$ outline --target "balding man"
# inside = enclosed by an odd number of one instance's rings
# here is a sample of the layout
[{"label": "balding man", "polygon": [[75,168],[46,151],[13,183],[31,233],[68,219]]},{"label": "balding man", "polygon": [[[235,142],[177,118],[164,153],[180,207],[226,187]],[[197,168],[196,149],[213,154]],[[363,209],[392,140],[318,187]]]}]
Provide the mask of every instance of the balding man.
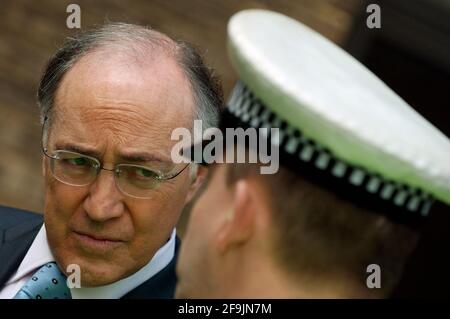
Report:
[{"label": "balding man", "polygon": [[[170,140],[172,131],[179,127],[192,128],[194,119],[200,119],[214,127],[221,102],[220,86],[192,47],[146,27],[119,23],[106,25],[68,40],[49,61],[39,85],[38,96],[43,128],[42,142],[43,158],[42,168],[45,181],[45,206],[44,217],[11,209],[1,208],[0,229],[5,240],[0,246],[0,297],[28,299],[53,298],[168,298],[173,296],[175,281],[174,266],[178,248],[175,226],[184,206],[192,197],[200,184],[203,173],[191,164],[176,164],[171,160],[170,152],[175,141]],[[66,286],[66,275],[75,274],[78,268],[80,276],[80,287]]]}]

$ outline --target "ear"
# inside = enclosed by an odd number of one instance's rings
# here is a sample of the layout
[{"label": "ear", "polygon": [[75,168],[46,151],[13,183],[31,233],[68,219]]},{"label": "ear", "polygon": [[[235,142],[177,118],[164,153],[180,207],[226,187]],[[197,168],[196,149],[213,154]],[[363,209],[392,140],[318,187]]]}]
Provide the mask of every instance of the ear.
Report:
[{"label": "ear", "polygon": [[[196,171],[195,174],[192,179],[190,187],[188,193],[186,197],[185,204],[189,203],[196,194],[206,178],[208,170],[208,168],[202,165],[197,165]],[[186,168],[189,169],[191,168]]]},{"label": "ear", "polygon": [[243,244],[249,240],[253,235],[256,219],[257,206],[255,193],[247,179],[244,179],[237,182],[233,189],[232,210],[225,215],[219,228],[217,239],[218,249],[220,253],[224,253],[230,249]]}]

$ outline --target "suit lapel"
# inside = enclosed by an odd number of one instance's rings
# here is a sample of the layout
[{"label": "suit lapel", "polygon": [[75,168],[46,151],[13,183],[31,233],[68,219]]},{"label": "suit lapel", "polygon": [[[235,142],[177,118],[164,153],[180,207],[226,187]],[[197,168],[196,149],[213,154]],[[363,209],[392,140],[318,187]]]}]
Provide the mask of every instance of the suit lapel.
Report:
[{"label": "suit lapel", "polygon": [[122,299],[171,299],[174,297],[177,279],[176,276],[175,269],[179,251],[180,241],[178,237],[176,238],[175,253],[173,258],[169,264],[163,269],[148,280],[122,297]]},{"label": "suit lapel", "polygon": [[36,219],[5,230],[1,230],[0,255],[0,278],[0,290],[1,290],[10,277],[15,273],[32,243],[42,225],[42,220]]}]

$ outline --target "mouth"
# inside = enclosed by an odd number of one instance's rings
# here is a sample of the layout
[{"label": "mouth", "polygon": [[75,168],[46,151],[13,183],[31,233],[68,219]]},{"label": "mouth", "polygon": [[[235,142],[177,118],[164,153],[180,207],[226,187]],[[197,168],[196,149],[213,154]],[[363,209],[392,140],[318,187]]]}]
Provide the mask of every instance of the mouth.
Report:
[{"label": "mouth", "polygon": [[111,250],[119,246],[124,243],[124,241],[101,236],[95,235],[74,231],[73,230],[73,234],[75,238],[83,247],[98,251],[104,251]]}]

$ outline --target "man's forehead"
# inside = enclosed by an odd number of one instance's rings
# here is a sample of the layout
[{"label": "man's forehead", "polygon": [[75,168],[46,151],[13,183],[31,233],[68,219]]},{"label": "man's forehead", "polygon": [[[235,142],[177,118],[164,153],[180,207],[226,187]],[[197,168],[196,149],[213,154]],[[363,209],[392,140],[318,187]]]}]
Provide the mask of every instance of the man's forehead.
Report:
[{"label": "man's forehead", "polygon": [[91,53],[76,63],[65,75],[56,94],[55,103],[55,111],[77,117],[91,117],[113,119],[117,117],[127,120],[136,121],[135,126],[146,120],[156,124],[160,123],[165,126],[172,126],[179,127],[190,126],[193,119],[194,99],[190,86],[182,70],[170,59],[163,59],[151,67],[139,65],[131,61],[124,61],[125,57],[116,57],[112,56],[106,60],[99,59],[103,53]]},{"label": "man's forehead", "polygon": [[134,101],[144,107],[148,105],[154,108],[177,108],[176,111],[181,112],[185,109],[191,107],[194,102],[193,94],[188,80],[183,70],[172,57],[159,53],[154,57],[150,56],[146,59],[126,55],[120,52],[108,52],[101,51],[90,53],[80,59],[65,75],[56,94],[57,103],[71,104],[81,100],[86,104],[99,100],[122,101],[126,103]]},{"label": "man's forehead", "polygon": [[[157,153],[162,155],[158,157],[169,161],[171,150],[175,141],[171,141],[171,130],[155,125],[148,121],[138,121],[134,118],[121,119],[116,116],[112,116],[97,118],[94,116],[84,116],[78,117],[70,113],[62,117],[58,116],[52,125],[50,141],[56,148],[70,150],[88,155],[96,156],[110,150],[121,155],[134,154],[135,157],[140,157],[145,158]],[[143,151],[148,151],[152,153],[151,155],[139,155]]]}]

